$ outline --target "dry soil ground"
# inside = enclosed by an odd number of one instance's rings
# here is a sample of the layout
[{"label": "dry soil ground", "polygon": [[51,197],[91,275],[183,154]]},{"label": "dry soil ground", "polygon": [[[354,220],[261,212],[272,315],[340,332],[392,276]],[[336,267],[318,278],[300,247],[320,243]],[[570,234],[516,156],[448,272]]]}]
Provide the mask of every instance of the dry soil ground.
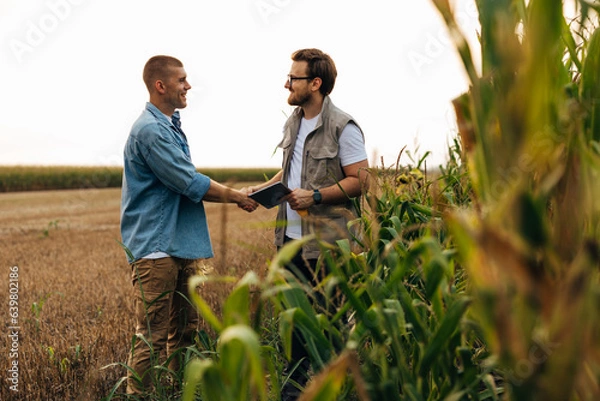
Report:
[{"label": "dry soil ground", "polygon": [[[124,369],[117,366],[100,369],[114,362],[125,362],[132,333],[129,268],[119,242],[119,213],[120,189],[82,190],[10,193],[0,194],[0,324],[5,333],[0,340],[1,389],[0,400],[98,400],[107,395],[114,384],[124,373]],[[215,256],[210,262],[215,268],[216,274],[242,275],[250,269],[262,274],[274,251],[272,243],[274,210],[259,209],[250,215],[233,205],[214,204],[206,204]],[[226,294],[227,289],[207,290],[206,297],[217,308]]]}]

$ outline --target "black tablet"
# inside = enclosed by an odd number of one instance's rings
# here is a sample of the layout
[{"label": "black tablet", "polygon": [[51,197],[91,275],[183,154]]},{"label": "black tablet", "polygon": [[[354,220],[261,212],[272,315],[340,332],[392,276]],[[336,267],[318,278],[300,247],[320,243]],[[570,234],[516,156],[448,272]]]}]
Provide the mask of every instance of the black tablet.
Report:
[{"label": "black tablet", "polygon": [[283,197],[292,192],[289,188],[280,182],[275,183],[270,185],[248,195],[251,198],[262,205],[266,208],[271,208],[281,203]]}]

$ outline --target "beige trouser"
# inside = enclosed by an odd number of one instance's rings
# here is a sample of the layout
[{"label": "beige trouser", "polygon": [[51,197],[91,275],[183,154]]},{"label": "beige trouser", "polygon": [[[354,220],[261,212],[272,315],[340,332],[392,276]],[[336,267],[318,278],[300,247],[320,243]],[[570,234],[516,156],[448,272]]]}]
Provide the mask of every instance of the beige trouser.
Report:
[{"label": "beige trouser", "polygon": [[[127,394],[137,394],[151,390],[153,381],[153,371],[148,369],[159,364],[158,358],[164,350],[168,358],[177,350],[194,344],[194,336],[198,327],[199,317],[197,311],[189,302],[188,279],[197,274],[200,261],[167,257],[158,259],[140,259],[131,265],[136,325],[136,338],[128,360],[129,367],[133,369],[141,379],[141,384],[128,369]],[[180,353],[169,362],[169,369],[179,373],[184,356]]]}]

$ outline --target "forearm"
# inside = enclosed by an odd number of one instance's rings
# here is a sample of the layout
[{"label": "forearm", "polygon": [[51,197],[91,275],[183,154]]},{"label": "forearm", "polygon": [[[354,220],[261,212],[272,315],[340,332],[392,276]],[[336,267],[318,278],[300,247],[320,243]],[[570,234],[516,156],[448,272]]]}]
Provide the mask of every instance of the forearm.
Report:
[{"label": "forearm", "polygon": [[209,202],[232,203],[239,203],[243,201],[246,197],[246,195],[236,189],[230,188],[215,181],[211,179],[209,188],[205,195],[204,194],[203,200]]},{"label": "forearm", "polygon": [[[321,203],[326,204],[338,204],[345,203],[350,198],[359,197],[368,184],[368,174],[365,170],[368,166],[368,162],[366,160],[344,167],[345,178],[330,186],[326,187],[317,188],[321,194]],[[294,210],[306,209],[315,204],[313,196],[313,190],[297,188],[289,195],[287,201]]]},{"label": "forearm", "polygon": [[361,183],[358,177],[346,177],[330,187],[318,188],[322,196],[322,203],[327,204],[333,204],[344,203],[350,198],[361,196],[362,188]]},{"label": "forearm", "polygon": [[[356,177],[347,177],[332,186],[319,188],[322,197],[321,204],[341,204],[346,203],[349,197],[356,197],[361,195],[364,182],[363,180]],[[297,210],[306,209],[315,204],[312,190],[297,188],[291,193],[287,199],[292,209]]]}]

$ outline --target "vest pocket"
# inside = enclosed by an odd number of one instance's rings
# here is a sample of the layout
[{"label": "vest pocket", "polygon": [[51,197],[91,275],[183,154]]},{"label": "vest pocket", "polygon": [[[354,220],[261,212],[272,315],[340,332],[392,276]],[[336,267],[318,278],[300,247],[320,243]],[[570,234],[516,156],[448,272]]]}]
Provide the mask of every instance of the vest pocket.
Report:
[{"label": "vest pocket", "polygon": [[316,189],[334,184],[336,179],[340,179],[341,168],[339,164],[337,143],[333,146],[313,147],[308,152],[307,164],[306,172],[309,180],[313,185],[312,189]]},{"label": "vest pocket", "polygon": [[292,141],[290,136],[286,136],[278,145],[278,147],[284,149],[284,150],[287,149],[291,146],[292,142]]},{"label": "vest pocket", "polygon": [[291,162],[291,157],[290,153],[292,149],[292,142],[291,137],[287,136],[278,144],[278,147],[282,149],[283,153],[283,164],[285,168],[285,164]]}]

